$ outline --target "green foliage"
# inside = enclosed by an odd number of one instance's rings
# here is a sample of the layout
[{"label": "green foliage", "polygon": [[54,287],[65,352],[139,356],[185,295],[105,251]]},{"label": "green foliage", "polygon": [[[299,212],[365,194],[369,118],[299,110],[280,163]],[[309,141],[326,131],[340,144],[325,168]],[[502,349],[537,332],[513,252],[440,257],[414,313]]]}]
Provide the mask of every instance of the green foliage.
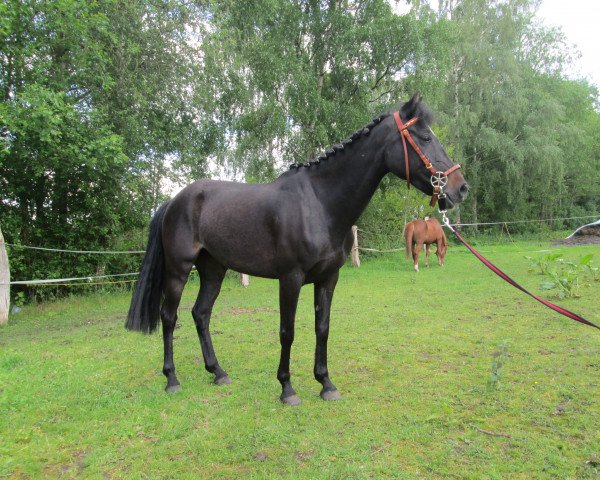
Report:
[{"label": "green foliage", "polygon": [[508,352],[509,344],[505,341],[498,345],[496,350],[492,354],[492,360],[490,372],[490,376],[488,382],[489,386],[494,389],[497,389],[502,375],[502,369],[509,357]]},{"label": "green foliage", "polygon": [[553,262],[563,257],[562,253],[553,252],[541,257],[536,258],[529,256],[525,256],[531,263],[531,267],[530,272],[535,271],[536,266],[540,271],[540,275],[547,275],[552,263]]},{"label": "green foliage", "polygon": [[22,307],[25,303],[25,296],[24,292],[17,292],[16,296],[15,294],[14,302],[12,303],[18,307]]},{"label": "green foliage", "polygon": [[[141,232],[154,208],[164,199],[159,186],[170,169],[165,162],[169,155],[186,156],[199,152],[198,125],[190,126],[194,112],[187,102],[195,49],[186,43],[186,18],[197,9],[191,5],[183,7],[177,2],[162,3],[66,0],[59,2],[18,1],[12,0],[1,13],[0,49],[3,53],[0,72],[0,217],[8,243],[70,249],[98,250],[115,248],[121,237]],[[12,277],[18,279],[87,276],[99,271],[111,273],[136,270],[139,260],[131,256],[127,261],[86,256],[68,256],[21,250],[16,246],[11,253]],[[26,289],[18,287],[12,290],[17,295]],[[137,240],[138,248],[144,244],[141,235]]]},{"label": "green foliage", "polygon": [[239,2],[224,0],[213,2],[208,6],[209,16],[215,19],[216,30],[206,41],[212,64],[215,60],[219,65],[217,84],[225,88],[220,94],[226,109],[241,112],[225,124],[230,134],[230,143],[236,168],[252,177],[272,178],[274,173],[269,167],[275,164],[301,162],[316,155],[322,149],[338,142],[398,101],[405,92],[397,77],[410,71],[410,58],[423,48],[410,39],[421,36],[422,22],[413,17],[393,15],[389,2],[381,0],[351,3],[334,1],[322,2],[284,0]]},{"label": "green foliage", "polygon": [[600,281],[600,268],[593,265],[593,260],[594,254],[588,254],[581,257],[579,261],[580,267],[586,272],[590,274],[591,278],[595,281]]},{"label": "green foliage", "polygon": [[578,262],[566,261],[561,253],[552,253],[540,258],[528,257],[524,257],[530,260],[532,266],[537,266],[540,270],[540,274],[545,275],[548,279],[540,284],[541,290],[557,290],[557,298],[578,297],[577,288],[585,279],[588,273],[593,281],[598,279],[598,268],[593,265],[593,254],[588,254],[581,257]]}]

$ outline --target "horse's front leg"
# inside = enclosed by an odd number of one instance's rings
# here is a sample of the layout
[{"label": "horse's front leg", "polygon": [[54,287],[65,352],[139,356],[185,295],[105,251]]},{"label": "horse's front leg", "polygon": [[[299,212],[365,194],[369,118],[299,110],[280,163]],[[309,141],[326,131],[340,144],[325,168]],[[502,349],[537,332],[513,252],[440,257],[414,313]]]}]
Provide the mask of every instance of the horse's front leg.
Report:
[{"label": "horse's front leg", "polygon": [[279,283],[280,297],[280,332],[281,354],[277,377],[282,386],[282,393],[280,398],[282,402],[294,406],[298,405],[302,402],[291,385],[290,362],[291,347],[294,339],[295,317],[300,290],[304,279],[302,275],[298,273],[294,273],[281,278]]},{"label": "horse's front leg", "polygon": [[322,400],[335,400],[342,397],[330,379],[327,364],[327,346],[329,331],[331,305],[334,291],[339,275],[339,270],[335,273],[323,281],[315,282],[314,290],[315,323],[316,343],[314,373],[315,378],[321,383],[323,387],[320,393]]},{"label": "horse's front leg", "polygon": [[426,254],[425,265],[427,269],[429,266],[430,247],[431,246],[430,244],[426,244],[425,247]]}]

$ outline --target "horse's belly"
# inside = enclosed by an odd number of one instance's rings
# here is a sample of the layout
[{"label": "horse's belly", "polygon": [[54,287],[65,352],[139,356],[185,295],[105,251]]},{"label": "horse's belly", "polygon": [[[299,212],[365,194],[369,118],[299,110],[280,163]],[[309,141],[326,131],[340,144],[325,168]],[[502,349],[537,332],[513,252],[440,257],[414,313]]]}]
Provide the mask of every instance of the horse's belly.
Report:
[{"label": "horse's belly", "polygon": [[304,272],[309,283],[340,268],[344,263],[346,255],[342,246],[334,246],[328,241],[319,242],[311,241],[289,241],[287,236],[279,237],[273,237],[269,231],[254,224],[250,230],[241,231],[234,227],[230,228],[226,234],[221,231],[217,234],[206,235],[201,243],[203,248],[218,261],[229,269],[250,275],[268,278],[280,278],[289,272],[299,270]]},{"label": "horse's belly", "polygon": [[277,260],[273,246],[268,237],[254,226],[249,232],[248,229],[241,230],[232,226],[227,230],[212,234],[205,234],[201,240],[202,247],[218,261],[229,269],[255,276],[270,278],[277,278]]}]

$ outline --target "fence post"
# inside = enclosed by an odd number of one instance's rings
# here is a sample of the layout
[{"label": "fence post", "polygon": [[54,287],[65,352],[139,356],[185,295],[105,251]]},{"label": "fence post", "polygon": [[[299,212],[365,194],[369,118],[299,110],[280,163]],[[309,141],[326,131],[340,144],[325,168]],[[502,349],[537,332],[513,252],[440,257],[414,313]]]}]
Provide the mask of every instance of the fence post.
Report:
[{"label": "fence post", "polygon": [[6,324],[8,321],[8,316],[10,304],[10,275],[8,259],[5,246],[4,238],[0,228],[0,325]]},{"label": "fence post", "polygon": [[245,288],[249,286],[250,281],[250,277],[246,274],[240,273],[240,284]]},{"label": "fence post", "polygon": [[352,264],[355,267],[360,267],[360,263],[358,241],[358,233],[357,235],[358,228],[355,224],[353,227],[352,225],[353,240],[353,244],[351,252]]}]

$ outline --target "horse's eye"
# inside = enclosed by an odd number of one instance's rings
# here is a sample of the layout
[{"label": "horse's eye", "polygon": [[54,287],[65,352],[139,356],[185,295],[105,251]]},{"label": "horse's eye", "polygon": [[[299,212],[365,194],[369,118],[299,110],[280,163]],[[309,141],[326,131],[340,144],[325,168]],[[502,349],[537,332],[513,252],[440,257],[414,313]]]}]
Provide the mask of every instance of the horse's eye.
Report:
[{"label": "horse's eye", "polygon": [[423,138],[425,142],[427,142],[431,141],[432,137],[430,135],[426,134]]}]

